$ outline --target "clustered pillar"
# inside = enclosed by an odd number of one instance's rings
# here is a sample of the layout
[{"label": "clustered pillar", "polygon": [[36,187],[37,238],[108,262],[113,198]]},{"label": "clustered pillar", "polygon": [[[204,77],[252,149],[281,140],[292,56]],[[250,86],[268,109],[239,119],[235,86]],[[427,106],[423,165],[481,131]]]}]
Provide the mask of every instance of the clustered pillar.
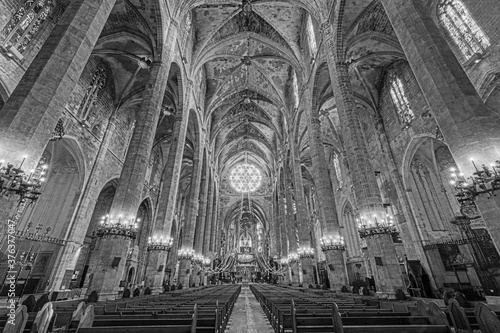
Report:
[{"label": "clustered pillar", "polygon": [[[142,114],[138,118],[125,160],[118,185],[111,208],[109,216],[111,223],[119,222],[124,223],[135,219],[141,200],[142,189],[153,145],[154,135],[159,118],[163,96],[166,88],[168,73],[168,66],[162,62],[154,62],[151,67],[149,83],[143,97],[141,108]],[[131,241],[129,237],[120,237],[103,238],[99,239],[96,248],[99,252],[99,259],[94,267],[88,267],[93,275],[92,283],[88,291],[96,291],[102,299],[113,298],[118,294],[119,283],[123,276],[128,251]]]},{"label": "clustered pillar", "polygon": [[[340,230],[333,188],[330,181],[323,145],[320,139],[320,121],[316,113],[309,116],[308,126],[309,142],[314,176],[318,181],[315,183],[319,207],[321,230],[324,237],[333,239],[337,241],[340,240]],[[339,290],[346,285],[347,281],[344,259],[341,247],[333,248],[325,249],[326,260],[329,280],[332,289]]]},{"label": "clustered pillar", "polygon": [[392,239],[392,220],[386,214],[382,201],[375,174],[370,160],[352,88],[343,45],[343,33],[341,24],[337,24],[332,27],[327,27],[325,37],[329,52],[328,62],[333,89],[335,94],[344,141],[344,149],[348,151],[347,158],[357,204],[358,214],[357,221],[359,225],[371,231],[360,235],[366,238],[371,267],[374,269],[377,292],[387,294],[394,294],[397,289],[403,289],[404,285],[396,252]]}]

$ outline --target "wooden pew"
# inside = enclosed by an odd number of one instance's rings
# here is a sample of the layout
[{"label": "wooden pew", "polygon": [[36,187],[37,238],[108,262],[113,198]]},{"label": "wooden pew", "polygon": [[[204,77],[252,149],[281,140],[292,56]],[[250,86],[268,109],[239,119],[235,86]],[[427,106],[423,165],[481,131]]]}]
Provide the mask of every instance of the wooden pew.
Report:
[{"label": "wooden pew", "polygon": [[[141,299],[141,304],[136,304],[123,308],[116,307],[121,312],[105,311],[103,315],[93,317],[91,322],[82,325],[84,318],[79,323],[71,322],[71,327],[78,326],[77,333],[121,332],[145,333],[164,332],[187,332],[191,333],[198,332],[223,332],[226,326],[235,302],[241,290],[241,286],[226,286],[215,288],[214,292],[207,292],[199,297],[190,298],[185,302],[179,302],[172,304],[168,302],[157,302],[153,305]],[[195,301],[201,301],[201,305],[194,303],[194,307],[186,305]]]},{"label": "wooden pew", "polygon": [[500,332],[500,316],[493,311],[484,303],[478,302],[475,307],[475,315],[480,329],[482,333],[496,333]]},{"label": "wooden pew", "polygon": [[447,333],[451,332],[446,325],[371,325],[370,327],[357,325],[347,326],[343,323],[343,319],[340,315],[338,308],[336,304],[334,304],[333,307],[332,319],[334,324],[334,333],[366,333],[367,331],[371,332],[392,333]]}]

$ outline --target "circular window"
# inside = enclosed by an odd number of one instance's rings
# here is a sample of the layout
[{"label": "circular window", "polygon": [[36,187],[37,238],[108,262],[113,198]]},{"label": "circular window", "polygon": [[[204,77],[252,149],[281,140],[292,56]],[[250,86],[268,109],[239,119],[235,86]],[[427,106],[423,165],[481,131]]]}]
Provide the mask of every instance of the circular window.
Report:
[{"label": "circular window", "polygon": [[242,193],[252,192],[256,191],[261,185],[262,177],[260,172],[257,167],[251,164],[239,164],[231,170],[230,175],[230,183],[233,188],[238,192]]}]

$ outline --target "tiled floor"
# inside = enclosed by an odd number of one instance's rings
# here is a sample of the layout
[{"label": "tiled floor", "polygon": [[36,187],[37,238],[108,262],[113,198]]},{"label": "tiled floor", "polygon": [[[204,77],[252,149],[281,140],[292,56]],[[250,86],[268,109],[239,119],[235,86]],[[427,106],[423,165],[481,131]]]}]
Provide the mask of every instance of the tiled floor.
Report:
[{"label": "tiled floor", "polygon": [[243,287],[241,292],[236,302],[225,332],[229,333],[274,333],[274,332],[258,301],[248,287]]}]

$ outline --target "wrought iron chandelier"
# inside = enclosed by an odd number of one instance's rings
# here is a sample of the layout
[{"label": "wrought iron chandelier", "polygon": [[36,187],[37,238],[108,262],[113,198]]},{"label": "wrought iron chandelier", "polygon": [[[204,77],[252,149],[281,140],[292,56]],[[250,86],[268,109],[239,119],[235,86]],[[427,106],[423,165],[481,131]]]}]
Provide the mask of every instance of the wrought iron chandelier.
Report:
[{"label": "wrought iron chandelier", "polygon": [[299,257],[302,259],[307,258],[314,258],[314,249],[310,247],[300,247],[297,252],[298,252]]},{"label": "wrought iron chandelier", "polygon": [[191,260],[193,259],[195,255],[195,251],[192,249],[181,249],[179,250],[178,251],[178,259],[181,260]]},{"label": "wrought iron chandelier", "polygon": [[461,213],[465,216],[472,219],[479,217],[480,215],[475,203],[476,198],[481,195],[486,194],[489,199],[492,196],[496,196],[495,191],[500,189],[500,160],[496,160],[495,163],[491,163],[489,168],[483,164],[479,170],[473,159],[470,159],[476,171],[471,177],[467,178],[472,180],[472,184],[468,183],[465,175],[455,168],[450,168],[452,180],[449,182],[455,188],[455,196],[461,207]]},{"label": "wrought iron chandelier", "polygon": [[173,244],[173,240],[171,237],[167,238],[160,237],[159,239],[155,237],[149,237],[147,247],[147,252],[158,251],[166,252],[170,251]]},{"label": "wrought iron chandelier", "polygon": [[398,234],[394,221],[393,217],[389,215],[385,217],[381,217],[374,214],[372,219],[368,219],[361,217],[356,220],[358,223],[358,231],[361,238],[364,239],[372,237],[379,235],[394,235]]},{"label": "wrought iron chandelier", "polygon": [[330,251],[345,251],[346,247],[345,240],[344,242],[344,237],[340,236],[330,236],[328,237],[322,237],[320,241],[321,243],[321,247],[323,252]]},{"label": "wrought iron chandelier", "polygon": [[22,167],[27,156],[23,156],[23,160],[17,168],[12,164],[3,160],[0,160],[0,197],[4,196],[8,196],[12,194],[19,196],[19,201],[22,202],[29,199],[31,202],[35,202],[41,194],[41,189],[43,184],[46,180],[46,177],[48,166],[43,158],[39,162],[36,168],[30,171],[30,175],[26,174]]},{"label": "wrought iron chandelier", "polygon": [[124,219],[122,215],[118,215],[116,219],[112,219],[114,218],[108,214],[108,215],[102,217],[99,226],[97,230],[97,236],[103,238],[113,237],[115,238],[119,236],[126,238],[135,239],[137,235],[138,223],[141,221],[132,216]]}]

